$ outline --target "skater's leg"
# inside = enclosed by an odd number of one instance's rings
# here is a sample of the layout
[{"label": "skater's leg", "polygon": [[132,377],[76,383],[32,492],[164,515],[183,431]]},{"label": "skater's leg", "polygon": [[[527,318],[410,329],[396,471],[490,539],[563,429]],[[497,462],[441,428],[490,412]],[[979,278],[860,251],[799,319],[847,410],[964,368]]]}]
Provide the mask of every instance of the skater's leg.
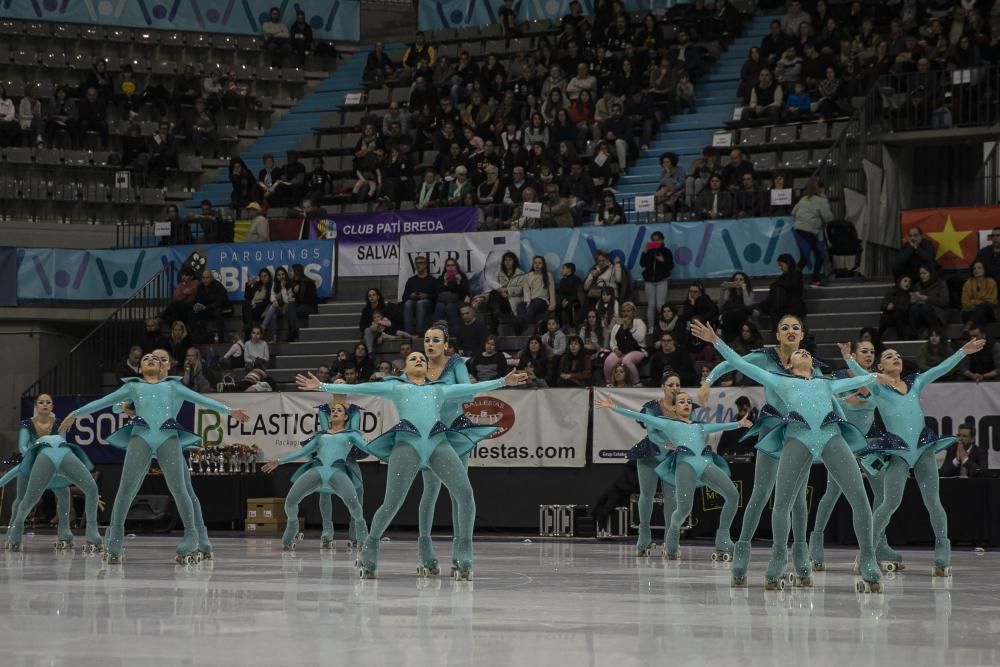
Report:
[{"label": "skater's leg", "polygon": [[17,516],[18,507],[26,492],[28,481],[28,475],[18,474],[16,478],[16,491],[14,500],[12,503],[10,516],[12,523],[15,516]]},{"label": "skater's leg", "polygon": [[754,481],[750,497],[745,506],[739,540],[747,542],[751,541],[757,529],[761,515],[774,488],[779,463],[778,459],[773,458],[759,451],[755,459]]},{"label": "skater's leg", "polygon": [[182,471],[186,492],[191,500],[196,534],[197,532],[199,550],[206,554],[211,554],[213,550],[211,543],[208,537],[207,530],[203,517],[200,501],[193,488],[191,472],[187,465],[182,465]]},{"label": "skater's leg", "polygon": [[[637,509],[639,517],[639,534],[636,546],[637,553],[645,556],[645,551],[651,546],[652,540],[650,526],[655,494],[659,482],[659,478],[655,471],[655,464],[640,458],[636,464],[640,492],[637,504]],[[664,515],[665,526],[669,526],[670,517],[665,508]],[[667,494],[665,490],[664,495],[665,504]]]},{"label": "skater's leg", "polygon": [[[455,560],[454,555],[456,551],[458,543],[462,536],[459,533],[459,525],[456,518],[459,514],[459,509],[457,499],[453,494],[449,493],[452,511],[453,534],[452,547],[453,556],[452,561],[452,567],[458,567],[458,564]],[[460,458],[467,471],[469,464],[469,456],[468,454]]]},{"label": "skater's leg", "polygon": [[18,506],[18,513],[13,518],[7,534],[7,539],[10,544],[19,546],[22,540],[24,520],[33,508],[39,501],[55,473],[55,467],[48,457],[40,455],[36,458],[26,485],[25,491]]},{"label": "skater's leg", "polygon": [[802,483],[803,471],[807,474],[811,461],[811,454],[807,447],[796,439],[789,439],[785,443],[779,463],[775,486],[775,496],[772,514],[772,529],[773,539],[772,556],[765,575],[765,585],[776,582],[784,573],[787,560],[787,546],[791,525],[790,516],[793,505],[798,502]]},{"label": "skater's leg", "polygon": [[403,442],[397,442],[388,460],[386,491],[382,506],[377,510],[373,518],[369,532],[361,552],[361,559],[365,569],[372,572],[377,570],[379,543],[385,531],[403,503],[419,469],[419,455],[413,447]]},{"label": "skater's leg", "polygon": [[[433,526],[434,515],[442,484],[441,480],[430,470],[424,470],[421,474],[423,488],[418,509],[418,560],[420,565],[432,569],[438,569],[438,561],[433,549],[431,534]],[[455,520],[454,513],[452,518],[454,526]],[[453,533],[457,532],[453,528]]]},{"label": "skater's leg", "polygon": [[318,496],[318,503],[320,511],[322,524],[321,542],[325,545],[333,541],[334,535],[332,499],[332,495],[320,493]]},{"label": "skater's leg", "polygon": [[198,545],[198,538],[192,502],[187,490],[184,479],[186,464],[179,442],[176,437],[172,437],[160,445],[156,454],[159,465],[184,527],[184,537],[176,549],[177,555],[185,555],[194,552]]},{"label": "skater's leg", "polygon": [[879,560],[898,562],[898,555],[889,549],[885,534],[888,525],[893,515],[901,502],[907,478],[909,467],[904,459],[900,457],[893,456],[880,475],[883,481],[883,496],[882,501],[875,510],[873,514],[873,536],[876,544],[877,556]]},{"label": "skater's leg", "polygon": [[99,491],[96,481],[83,463],[77,457],[67,455],[61,463],[60,472],[83,492],[85,501],[86,531],[86,540],[89,545],[97,545],[101,544],[98,521]]},{"label": "skater's leg", "polygon": [[811,566],[809,561],[807,540],[808,510],[807,498],[809,475],[813,466],[809,465],[802,470],[799,481],[799,485],[791,511],[791,522],[793,538],[792,552],[794,565],[796,572],[799,577],[807,579],[811,577]]},{"label": "skater's leg", "polygon": [[675,468],[676,498],[676,503],[666,530],[664,540],[664,551],[668,558],[676,558],[679,550],[679,538],[681,526],[692,510],[697,481],[694,469],[686,463],[680,461]]},{"label": "skater's leg", "polygon": [[935,536],[935,554],[934,563],[936,567],[942,568],[950,565],[950,542],[948,536],[948,525],[947,516],[940,499],[938,470],[933,452],[928,448],[917,461],[913,469],[914,474],[930,519],[931,526]]},{"label": "skater's leg", "polygon": [[[346,465],[348,469],[358,498],[363,508],[364,498],[364,489],[360,466],[357,461],[347,461]],[[358,528],[361,526],[352,518],[350,523],[348,539],[355,544],[359,545],[364,540],[358,539]],[[330,538],[332,539],[333,534],[331,522],[331,529]],[[365,533],[367,536],[367,526],[365,523]]]},{"label": "skater's leg", "polygon": [[331,476],[330,484],[334,491],[342,500],[346,506],[350,514],[352,522],[358,523],[358,539],[363,541],[367,536],[367,528],[364,518],[362,505],[356,493],[355,487],[349,476],[345,473],[337,472]]},{"label": "skater's leg", "polygon": [[841,490],[832,475],[828,473],[826,491],[818,504],[814,528],[810,536],[809,545],[810,558],[815,569],[822,569],[825,563],[824,544],[824,532],[837,502],[842,494]]},{"label": "skater's leg", "polygon": [[120,481],[112,509],[110,521],[106,534],[106,551],[111,556],[117,556],[121,554],[123,548],[124,530],[124,522],[133,501],[148,471],[150,462],[152,458],[152,452],[144,440],[138,437],[132,437],[129,442],[124,459]]},{"label": "skater's leg", "polygon": [[717,551],[732,553],[733,545],[731,538],[731,527],[736,513],[739,500],[738,491],[729,476],[721,469],[714,465],[710,465],[705,470],[702,477],[704,483],[716,493],[723,497],[724,502],[719,521],[719,527],[716,534],[715,547]]},{"label": "skater's leg", "polygon": [[297,479],[290,489],[286,497],[284,506],[287,524],[282,537],[283,546],[290,549],[294,543],[299,530],[299,505],[304,498],[320,489],[321,479],[318,471],[312,469],[307,471]]},{"label": "skater's leg", "polygon": [[460,570],[467,571],[472,569],[472,540],[476,510],[474,496],[466,466],[453,448],[444,443],[438,446],[430,456],[429,465],[442,482],[448,488],[449,494],[457,501],[457,512],[453,518],[457,538],[454,546],[453,561]]},{"label": "skater's leg", "polygon": [[63,542],[72,543],[74,537],[70,525],[71,496],[69,486],[53,490],[56,503],[56,509],[58,525],[57,530],[57,534],[58,540]]},{"label": "skater's leg", "polygon": [[824,449],[822,459],[827,468],[830,479],[835,481],[851,507],[853,524],[859,547],[858,562],[862,576],[866,581],[875,582],[880,580],[879,568],[875,555],[872,527],[872,514],[860,469],[849,447],[842,437],[838,436],[831,439]]}]

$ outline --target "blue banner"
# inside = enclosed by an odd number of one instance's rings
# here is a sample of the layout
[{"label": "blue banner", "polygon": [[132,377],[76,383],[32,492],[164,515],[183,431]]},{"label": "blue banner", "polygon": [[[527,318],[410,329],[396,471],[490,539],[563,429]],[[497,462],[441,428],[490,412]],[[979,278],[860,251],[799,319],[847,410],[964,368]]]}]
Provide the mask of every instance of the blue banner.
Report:
[{"label": "blue banner", "polygon": [[264,268],[274,271],[278,266],[284,266],[290,273],[292,264],[302,264],[306,275],[317,284],[317,296],[322,299],[333,296],[333,285],[336,272],[335,242],[326,240],[313,240],[252,244],[242,243],[193,246],[178,246],[171,248],[171,259],[177,267],[190,267],[197,275],[206,268],[213,271],[226,288],[231,301],[242,301],[244,287],[249,278],[256,275]]},{"label": "blue banner", "polygon": [[17,306],[17,252],[15,248],[5,247],[0,247],[0,306]]},{"label": "blue banner", "polygon": [[[421,30],[431,30],[493,24],[497,22],[497,12],[502,3],[489,0],[418,0],[418,25]],[[524,21],[548,19],[557,21],[569,13],[570,0],[522,0],[513,4],[519,21]],[[625,0],[624,4],[627,11],[632,12],[646,13],[652,10],[654,4],[649,0]],[[580,0],[585,15],[592,15],[594,0]],[[658,9],[665,6],[661,4],[657,4]]]},{"label": "blue banner", "polygon": [[594,252],[599,249],[608,251],[613,259],[618,258],[628,268],[633,279],[641,279],[640,257],[654,230],[663,233],[666,246],[672,251],[674,262],[673,278],[685,279],[729,277],[734,271],[741,271],[750,276],[774,275],[778,273],[776,259],[782,252],[798,256],[791,218],[753,218],[718,222],[709,221],[642,225],[592,226],[570,229],[522,230],[521,235],[520,265],[529,266],[533,256],[543,255],[550,270],[558,280],[560,265],[572,261],[581,277],[594,263]]},{"label": "blue banner", "polygon": [[274,5],[281,10],[282,22],[291,26],[298,10],[305,12],[307,22],[312,26],[314,38],[323,39],[357,41],[360,37],[360,2],[356,0],[303,0],[274,2],[270,0],[189,0],[185,3],[178,0],[66,0],[59,2],[47,0],[0,0],[4,18],[78,23],[116,27],[153,28],[163,30],[199,31],[233,34],[261,34],[261,23],[267,20],[269,9]]}]

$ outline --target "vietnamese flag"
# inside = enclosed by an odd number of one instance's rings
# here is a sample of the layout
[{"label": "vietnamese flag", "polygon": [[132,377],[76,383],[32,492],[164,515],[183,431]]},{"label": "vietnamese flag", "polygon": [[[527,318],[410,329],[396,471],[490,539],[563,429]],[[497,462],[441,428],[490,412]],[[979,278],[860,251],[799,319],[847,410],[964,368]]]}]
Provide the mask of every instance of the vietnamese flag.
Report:
[{"label": "vietnamese flag", "polygon": [[922,230],[924,237],[929,239],[936,245],[936,260],[942,268],[966,268],[972,263],[980,247],[980,231],[989,231],[1000,225],[1000,206],[991,207],[958,207],[908,210],[901,212],[901,242],[905,242],[910,229],[918,227]]}]

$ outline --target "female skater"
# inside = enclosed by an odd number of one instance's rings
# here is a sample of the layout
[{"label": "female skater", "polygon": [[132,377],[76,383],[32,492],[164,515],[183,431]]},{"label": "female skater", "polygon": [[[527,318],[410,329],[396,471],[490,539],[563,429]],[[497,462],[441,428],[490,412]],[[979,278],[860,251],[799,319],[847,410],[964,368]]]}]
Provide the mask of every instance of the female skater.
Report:
[{"label": "female skater", "polygon": [[[317,406],[318,433],[323,433],[330,428],[330,414],[336,405],[346,405],[347,417],[346,430],[356,431],[360,433],[361,409],[357,405],[348,403],[344,395],[333,395],[328,403]],[[332,513],[332,495],[328,493],[320,493],[319,502],[322,524],[321,549],[335,549]],[[366,453],[357,447],[352,447],[344,461],[344,465],[353,485],[359,503],[363,506],[363,479],[358,461],[367,457]],[[366,535],[368,530],[362,516],[360,522],[351,515],[348,534],[348,547],[360,546],[364,538],[359,538],[359,531],[363,528]]]},{"label": "female skater", "polygon": [[[301,449],[265,465],[262,470],[269,474],[280,465],[305,457],[311,459],[291,477],[292,484],[285,501],[287,524],[282,539],[284,551],[295,550],[295,539],[299,531],[298,508],[303,498],[312,493],[318,493],[322,496],[336,495],[342,499],[350,512],[352,522],[359,522],[358,541],[363,541],[367,535],[362,508],[347,466],[348,457],[357,445],[365,442],[359,431],[348,428],[348,409],[345,403],[340,402],[329,405],[328,427],[325,431],[317,433],[304,442]],[[326,519],[324,515],[324,534],[326,531]],[[330,537],[327,542],[332,542],[332,527]]]},{"label": "female skater", "polygon": [[[22,420],[18,425],[18,446],[21,456],[25,456],[39,437],[53,434],[56,431],[52,397],[47,394],[40,394],[35,401],[35,415],[28,419]],[[71,505],[69,486],[70,481],[58,475],[51,486],[56,501],[57,523],[57,540],[54,547],[58,550],[72,549],[74,538],[70,525],[69,517]],[[19,500],[23,498],[27,487],[29,473],[27,469],[18,465],[6,474],[0,482],[2,487],[16,476],[16,494],[11,509],[11,517],[16,516]]]},{"label": "female skater", "polygon": [[15,503],[15,509],[7,535],[7,550],[20,551],[23,533],[24,521],[29,512],[40,499],[44,491],[56,484],[74,484],[82,490],[85,496],[87,553],[101,552],[102,546],[97,517],[99,498],[98,487],[90,472],[94,466],[80,447],[66,442],[62,435],[47,435],[36,439],[25,454],[23,461],[19,465],[19,476],[28,475],[25,493]]},{"label": "female skater", "polygon": [[654,472],[670,486],[676,488],[676,505],[665,532],[664,545],[664,556],[671,560],[679,559],[679,542],[681,525],[693,509],[694,489],[706,485],[725,498],[715,541],[715,558],[729,559],[732,548],[730,529],[739,502],[739,494],[731,480],[728,464],[712,450],[706,441],[706,436],[715,432],[751,427],[751,423],[745,418],[740,422],[717,424],[705,424],[691,421],[690,417],[693,406],[692,397],[683,391],[675,394],[674,413],[677,418],[657,417],[617,407],[609,399],[595,398],[595,407],[612,409],[619,414],[636,419],[648,427],[651,433],[655,430],[663,432],[675,448],[656,468]]},{"label": "female skater", "polygon": [[[439,321],[426,331],[424,337],[424,351],[427,361],[427,380],[447,384],[471,384],[471,379],[466,366],[461,357],[445,355],[449,332],[446,323]],[[418,542],[418,572],[434,575],[440,574],[439,565],[433,549],[431,534],[436,506],[442,482],[432,470],[426,469],[421,472],[423,489],[419,505],[418,520],[419,529]],[[478,426],[465,417],[462,400],[449,400],[444,405],[441,412],[442,422],[449,425],[453,430],[459,430],[476,443],[496,432],[496,427]],[[456,500],[452,496],[453,539],[452,571],[457,570],[456,549],[459,537],[457,517],[458,508]],[[461,456],[463,463],[468,466],[469,452]]]},{"label": "female skater", "polygon": [[[675,504],[675,489],[657,474],[656,468],[667,456],[670,439],[664,431],[639,419],[640,424],[647,432],[646,437],[631,448],[627,455],[628,459],[636,461],[640,492],[637,504],[639,519],[639,536],[636,545],[636,555],[640,557],[648,556],[652,546],[650,525],[656,491],[662,480],[663,486],[663,513],[665,530],[670,524]],[[675,399],[681,388],[680,377],[668,371],[663,377],[661,386],[663,394],[662,398],[649,401],[643,405],[641,413],[655,417],[677,417],[675,410]]]},{"label": "female skater", "polygon": [[458,569],[453,576],[460,579],[472,579],[472,537],[475,515],[475,505],[467,470],[460,457],[472,450],[476,443],[462,432],[451,429],[442,423],[442,409],[448,401],[462,400],[506,386],[522,384],[526,378],[525,374],[515,371],[503,378],[471,385],[449,385],[427,380],[427,358],[422,352],[411,352],[407,358],[403,376],[360,385],[323,384],[311,374],[296,376],[296,383],[301,390],[342,393],[346,390],[355,395],[377,396],[392,401],[399,413],[400,422],[389,431],[361,448],[388,463],[388,482],[384,502],[374,516],[370,531],[361,551],[362,577],[374,579],[377,575],[379,544],[384,532],[399,509],[418,471],[432,469],[456,499],[458,508],[455,520],[457,526],[456,557]]},{"label": "female skater", "polygon": [[231,416],[244,423],[248,418],[242,409],[235,409],[190,390],[175,377],[161,378],[161,359],[153,354],[145,354],[140,363],[141,377],[125,379],[121,388],[70,413],[60,425],[60,432],[67,432],[76,418],[127,401],[133,404],[137,416],[132,424],[113,433],[108,439],[109,444],[126,450],[121,480],[114,504],[106,542],[106,558],[109,563],[120,563],[122,558],[125,517],[144,479],[151,460],[156,458],[184,525],[184,536],[176,551],[176,561],[189,563],[202,560],[191,498],[186,486],[184,474],[187,468],[182,451],[185,446],[199,442],[199,436],[182,428],[176,420],[177,411],[185,400]]},{"label": "female skater", "polygon": [[[851,450],[860,451],[867,446],[864,436],[834,411],[835,395],[873,384],[877,376],[869,374],[837,380],[814,377],[812,354],[802,349],[795,351],[790,358],[788,373],[776,373],[765,370],[742,358],[724,343],[710,327],[694,321],[691,327],[691,334],[714,345],[721,355],[741,372],[766,387],[783,400],[787,408],[781,419],[787,424],[783,449],[779,462],[772,522],[773,540],[772,557],[765,575],[765,589],[783,588],[791,505],[803,491],[813,459],[820,458],[851,504],[854,527],[859,544],[858,564],[863,581],[858,583],[859,592],[879,591],[881,574],[875,556],[872,534],[872,517],[859,468]],[[733,586],[745,585],[745,574],[740,577],[733,573]],[[792,582],[801,584],[798,575],[792,575]]]},{"label": "female skater", "polygon": [[[744,580],[750,557],[751,541],[757,529],[764,508],[774,488],[785,437],[785,424],[779,416],[789,412],[785,402],[777,393],[764,386],[766,404],[753,428],[744,437],[758,435],[757,449],[767,456],[755,456],[754,480],[751,495],[745,506],[740,535],[734,549],[732,570],[733,580]],[[775,334],[778,344],[776,348],[768,347],[748,354],[742,359],[764,370],[780,373],[784,373],[793,354],[798,350],[804,335],[804,326],[797,315],[785,315],[778,322]],[[800,497],[796,498],[791,508],[793,540],[792,550],[793,562],[800,582],[807,585],[812,581],[808,554],[807,537],[808,510],[806,500],[806,492],[804,488]],[[734,369],[734,365],[724,361],[713,369],[699,391],[698,398],[701,404],[707,403],[709,387],[722,376]],[[814,368],[813,375],[822,376],[820,369]]]},{"label": "female skater", "polygon": [[[902,498],[908,473],[912,470],[928,512],[935,539],[933,576],[950,576],[950,541],[948,537],[947,516],[940,501],[938,470],[934,454],[956,442],[954,437],[939,437],[926,425],[919,395],[924,388],[956,367],[965,356],[979,352],[985,345],[985,339],[976,339],[969,342],[944,361],[926,371],[901,378],[903,360],[893,348],[882,351],[878,369],[889,378],[888,386],[872,387],[872,399],[884,423],[886,432],[873,440],[871,450],[880,451],[888,463],[880,473],[884,480],[883,499],[874,512],[873,526],[879,561],[886,563],[887,569],[900,569],[902,557],[887,545],[885,531]],[[847,357],[849,368],[857,374],[865,371],[853,358]]]},{"label": "female skater", "polygon": [[[814,529],[810,535],[809,546],[810,557],[813,571],[825,571],[824,532],[836,503],[842,494],[834,479],[828,475],[826,490],[817,507]],[[871,392],[865,388],[861,388],[845,396],[839,396],[838,400],[847,420],[863,434],[868,435],[874,422],[875,412],[875,404],[870,400]],[[875,358],[874,344],[867,340],[860,340],[855,343],[853,357],[866,372],[870,374]],[[883,492],[881,475],[872,475],[863,471],[873,491],[875,508],[881,503]],[[840,349],[845,358],[851,354],[850,344],[841,344]],[[838,373],[838,377],[849,377],[853,374],[849,369]]]}]

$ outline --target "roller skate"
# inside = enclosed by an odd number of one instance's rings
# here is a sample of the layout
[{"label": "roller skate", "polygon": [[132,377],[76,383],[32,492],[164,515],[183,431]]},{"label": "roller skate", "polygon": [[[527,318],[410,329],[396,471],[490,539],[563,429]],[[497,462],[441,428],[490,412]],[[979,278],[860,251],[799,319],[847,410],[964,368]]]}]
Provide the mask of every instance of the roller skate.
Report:
[{"label": "roller skate", "polygon": [[66,551],[74,549],[74,535],[68,530],[64,532],[60,531],[57,537],[57,540],[54,545],[54,549],[58,551]]},{"label": "roller skate", "polygon": [[455,550],[452,569],[452,578],[456,581],[471,581],[473,577],[472,568],[472,540],[463,538],[454,540]]},{"label": "roller skate", "polygon": [[649,557],[651,554],[654,546],[652,540],[650,531],[648,527],[640,527],[638,540],[635,546],[635,553],[636,557]]},{"label": "roller skate", "polygon": [[103,560],[106,564],[111,565],[117,565],[123,563],[123,552],[117,552],[105,551],[103,555]]},{"label": "roller skate", "polygon": [[202,560],[211,560],[214,558],[213,547],[208,537],[207,530],[203,525],[199,526],[197,531],[198,535],[198,550],[202,556]]},{"label": "roller skate", "polygon": [[282,544],[283,550],[288,552],[295,551],[299,533],[299,521],[297,517],[288,521],[282,536]]},{"label": "roller skate", "polygon": [[420,536],[418,539],[418,561],[417,574],[421,577],[436,576],[440,574],[440,569],[439,564],[433,549],[432,540],[430,536]]},{"label": "roller skate", "polygon": [[904,570],[905,566],[902,561],[902,556],[888,545],[887,540],[884,535],[878,540],[876,547],[876,557],[881,568],[887,572],[892,573]]},{"label": "roller skate", "polygon": [[731,587],[745,587],[747,584],[746,575],[751,553],[751,545],[749,541],[738,541],[734,544],[733,557],[733,562],[731,572]]},{"label": "roller skate", "polygon": [[370,539],[366,540],[360,551],[356,564],[359,571],[360,578],[364,580],[373,579],[377,579],[377,567],[379,552],[379,541]]},{"label": "roller skate", "polygon": [[332,552],[336,552],[336,546],[335,542],[333,538],[328,536],[321,536],[321,540],[320,547],[321,550],[327,550]]},{"label": "roller skate", "polygon": [[715,549],[711,556],[712,561],[731,562],[734,547],[728,532],[721,529],[717,531],[715,541]]},{"label": "roller skate", "polygon": [[176,549],[175,558],[175,563],[179,564],[190,565],[200,563],[202,559],[202,555],[197,546],[197,535],[186,535]]},{"label": "roller skate", "polygon": [[793,560],[795,572],[788,574],[788,582],[792,585],[798,587],[810,587],[813,585],[812,576],[808,555],[808,544],[800,542],[793,542],[792,549]]},{"label": "roller skate", "polygon": [[814,531],[810,534],[809,545],[809,555],[813,571],[825,571],[824,536],[824,531]]},{"label": "roller skate", "polygon": [[22,552],[22,546],[21,542],[15,542],[9,539],[5,542],[5,550],[9,552]]},{"label": "roller skate", "polygon": [[952,577],[952,569],[950,565],[950,557],[951,553],[950,540],[947,538],[938,538],[935,540],[934,559],[934,565],[932,571],[932,577]]},{"label": "roller skate", "polygon": [[11,552],[18,552],[22,551],[23,526],[15,526],[11,525],[8,529],[7,538],[5,545],[5,550]]},{"label": "roller skate", "polygon": [[877,560],[874,553],[859,552],[855,562],[856,571],[861,577],[855,581],[856,592],[861,593],[877,593],[882,592],[881,571]]},{"label": "roller skate", "polygon": [[784,573],[787,563],[787,548],[781,548],[777,544],[765,573],[764,591],[784,590],[786,581]]},{"label": "roller skate", "polygon": [[91,554],[102,553],[104,550],[104,544],[98,531],[96,526],[92,529],[88,526],[86,538],[86,543],[83,549],[83,554]]},{"label": "roller skate", "polygon": [[295,541],[290,543],[282,543],[282,550],[285,552],[292,552],[296,551],[296,545]]}]

